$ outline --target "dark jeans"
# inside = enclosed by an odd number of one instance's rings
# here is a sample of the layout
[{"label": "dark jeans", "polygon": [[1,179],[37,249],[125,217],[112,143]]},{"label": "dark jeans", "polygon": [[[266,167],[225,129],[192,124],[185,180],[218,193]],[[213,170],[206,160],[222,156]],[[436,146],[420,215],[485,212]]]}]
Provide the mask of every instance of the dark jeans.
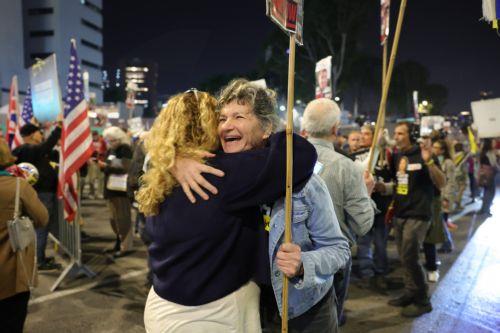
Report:
[{"label": "dark jeans", "polygon": [[[385,223],[385,218],[384,214],[376,214],[373,226],[367,234],[359,238],[357,243],[358,247],[357,255],[359,264],[359,271],[362,276],[385,275],[388,271],[387,244],[387,227]],[[373,241],[374,247],[374,251],[372,251],[371,245]]]},{"label": "dark jeans", "polygon": [[335,273],[334,278],[334,288],[336,297],[337,305],[337,316],[339,323],[343,312],[343,307],[344,303],[347,298],[348,286],[349,286],[351,270],[352,262],[352,258],[349,258],[349,260],[344,268]]},{"label": "dark jeans", "polygon": [[19,293],[7,298],[0,301],[0,331],[4,332],[15,333],[22,333],[23,331],[24,324],[27,314],[27,310],[30,293],[29,291],[25,292]]},{"label": "dark jeans", "polygon": [[49,213],[49,220],[48,224],[44,227],[38,228],[36,229],[37,243],[37,257],[38,263],[42,263],[46,260],[45,253],[46,245],[47,243],[48,233],[51,232],[57,236],[58,222],[58,206],[56,194],[47,192],[41,192],[43,193],[38,193],[38,197],[47,209]]},{"label": "dark jeans", "polygon": [[419,251],[425,237],[430,224],[429,221],[407,218],[403,219],[395,218],[393,225],[395,233],[395,238],[402,265],[404,270],[404,276],[405,290],[406,294],[413,296],[417,303],[426,303],[429,301],[427,295],[428,287],[426,283],[425,275],[422,266],[419,261]]},{"label": "dark jeans", "polygon": [[436,249],[436,245],[432,243],[428,243],[424,242],[423,245],[424,252],[425,258],[425,268],[429,271],[436,271],[437,269],[437,265],[436,260],[437,262],[436,256],[437,258]]},{"label": "dark jeans", "polygon": [[484,187],[483,201],[482,203],[481,212],[484,213],[490,213],[490,209],[495,196],[495,192],[496,188],[495,185],[495,181],[493,180],[488,186]]},{"label": "dark jeans", "polygon": [[477,187],[476,180],[474,176],[474,173],[468,173],[469,180],[470,186],[470,194],[472,199],[473,199],[478,195],[477,191]]},{"label": "dark jeans", "polygon": [[305,313],[288,321],[289,333],[327,333],[338,332],[338,325],[335,301],[335,296],[333,292],[333,286],[322,299]]}]

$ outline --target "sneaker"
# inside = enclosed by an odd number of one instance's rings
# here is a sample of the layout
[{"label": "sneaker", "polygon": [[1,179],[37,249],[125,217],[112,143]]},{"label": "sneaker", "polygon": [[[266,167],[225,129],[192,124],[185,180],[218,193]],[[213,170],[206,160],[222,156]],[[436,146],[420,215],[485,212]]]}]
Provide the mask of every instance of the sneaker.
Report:
[{"label": "sneaker", "polygon": [[397,298],[390,300],[389,300],[388,304],[392,306],[403,307],[407,306],[413,303],[414,301],[414,296],[407,294],[403,294],[403,295]]},{"label": "sneaker", "polygon": [[54,262],[44,261],[46,262],[39,263],[38,266],[38,270],[41,271],[45,271],[59,269],[62,267],[60,264]]},{"label": "sneaker", "polygon": [[430,302],[429,302],[425,304],[419,304],[415,303],[405,306],[401,311],[401,315],[404,317],[413,318],[418,317],[426,313],[428,313],[432,311],[432,306]]},{"label": "sneaker", "polygon": [[436,283],[439,279],[439,271],[437,270],[433,271],[428,271],[427,274],[427,278],[428,282],[432,283]]}]

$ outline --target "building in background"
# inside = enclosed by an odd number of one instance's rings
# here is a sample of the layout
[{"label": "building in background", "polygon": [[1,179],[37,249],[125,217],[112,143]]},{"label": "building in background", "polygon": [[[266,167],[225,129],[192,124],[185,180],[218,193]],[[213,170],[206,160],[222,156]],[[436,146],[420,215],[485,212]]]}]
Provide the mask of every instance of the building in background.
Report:
[{"label": "building in background", "polygon": [[69,64],[70,39],[74,38],[77,43],[77,50],[83,70],[89,72],[89,85],[90,95],[94,97],[97,103],[102,102],[103,93],[102,85],[103,43],[102,28],[103,24],[102,7],[102,0],[0,0],[0,65],[0,105],[7,103],[10,80],[13,75],[18,75],[21,96],[25,91],[29,82],[28,68],[39,58],[44,58],[56,52],[60,82],[65,82]]},{"label": "building in background", "polygon": [[135,84],[135,105],[143,110],[142,116],[148,118],[155,117],[158,111],[158,95],[157,91],[158,73],[158,64],[152,61],[146,61],[136,58],[131,59],[124,59],[118,62],[118,68],[106,70],[103,71],[104,100],[107,102],[121,102],[125,101],[126,95],[126,90],[130,83]]}]

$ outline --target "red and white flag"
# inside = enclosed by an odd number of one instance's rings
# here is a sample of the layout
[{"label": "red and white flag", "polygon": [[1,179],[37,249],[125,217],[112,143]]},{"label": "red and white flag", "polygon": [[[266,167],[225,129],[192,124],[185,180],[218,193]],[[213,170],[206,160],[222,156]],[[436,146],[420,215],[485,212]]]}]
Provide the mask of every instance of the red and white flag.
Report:
[{"label": "red and white flag", "polygon": [[7,124],[6,139],[11,149],[12,150],[24,143],[20,134],[19,121],[19,108],[18,87],[17,76],[13,76],[10,89],[9,98],[9,106],[8,111]]},{"label": "red and white flag", "polygon": [[390,0],[381,0],[380,17],[381,15],[381,32],[380,39],[381,45],[384,45],[387,41],[388,35],[389,37],[390,25]]},{"label": "red and white flag", "polygon": [[72,39],[70,51],[70,61],[66,92],[66,96],[64,99],[64,114],[61,138],[60,164],[59,167],[59,196],[63,198],[65,218],[69,222],[74,220],[77,212],[78,206],[77,173],[82,166],[88,161],[92,154],[93,149],[89,119],[87,113],[88,109],[86,101],[84,97],[83,80],[80,66],[76,51],[76,42]]}]

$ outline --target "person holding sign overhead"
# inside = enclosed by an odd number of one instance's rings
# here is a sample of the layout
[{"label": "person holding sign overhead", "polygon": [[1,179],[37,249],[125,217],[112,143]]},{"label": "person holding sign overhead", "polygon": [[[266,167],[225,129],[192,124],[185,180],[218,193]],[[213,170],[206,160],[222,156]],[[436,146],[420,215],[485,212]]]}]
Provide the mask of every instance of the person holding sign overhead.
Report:
[{"label": "person holding sign overhead", "polygon": [[62,117],[60,113],[56,125],[46,140],[44,137],[42,128],[31,123],[26,124],[21,128],[20,133],[25,143],[13,150],[13,155],[16,156],[19,163],[26,162],[33,164],[39,170],[39,181],[35,184],[34,188],[37,192],[38,196],[49,212],[49,221],[47,225],[36,229],[37,239],[37,252],[38,268],[40,271],[57,269],[61,267],[59,264],[55,263],[53,257],[46,257],[45,252],[48,237],[48,233],[58,229],[58,222],[57,209],[58,205],[56,196],[57,192],[58,176],[57,171],[50,159],[50,155],[61,137]]}]

